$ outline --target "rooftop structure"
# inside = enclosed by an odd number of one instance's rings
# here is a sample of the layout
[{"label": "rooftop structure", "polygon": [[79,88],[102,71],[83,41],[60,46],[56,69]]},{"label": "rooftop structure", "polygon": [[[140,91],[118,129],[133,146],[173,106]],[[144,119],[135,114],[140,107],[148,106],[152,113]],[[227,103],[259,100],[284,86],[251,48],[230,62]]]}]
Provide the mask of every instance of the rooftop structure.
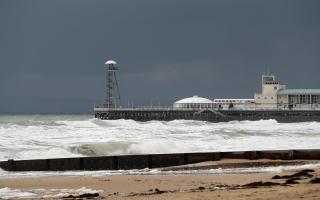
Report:
[{"label": "rooftop structure", "polygon": [[212,108],[212,104],[213,102],[209,99],[196,96],[195,96],[187,98],[183,99],[182,99],[174,103],[173,107],[176,108],[186,108],[195,109],[208,108]]},{"label": "rooftop structure", "polygon": [[320,95],[320,89],[285,89],[278,91],[277,95],[303,95],[301,94],[306,95]]},{"label": "rooftop structure", "polygon": [[109,60],[104,63],[107,65],[116,65],[117,63],[117,62],[113,60]]},{"label": "rooftop structure", "polygon": [[275,76],[271,74],[266,74],[268,75],[262,75],[262,86],[261,93],[256,93],[254,96],[254,98],[257,110],[258,109],[276,109],[277,107],[277,95],[278,91],[282,90],[286,88],[286,85],[280,83],[276,81]]}]

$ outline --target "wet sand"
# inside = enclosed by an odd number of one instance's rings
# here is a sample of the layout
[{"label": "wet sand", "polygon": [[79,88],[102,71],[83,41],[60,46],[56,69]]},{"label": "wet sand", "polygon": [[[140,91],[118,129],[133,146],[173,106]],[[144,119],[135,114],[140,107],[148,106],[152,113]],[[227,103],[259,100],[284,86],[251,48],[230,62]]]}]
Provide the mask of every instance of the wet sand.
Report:
[{"label": "wet sand", "polygon": [[[305,173],[301,173],[293,177],[294,184],[292,183],[285,184],[291,177],[280,177],[280,179],[271,179],[276,175],[282,176],[295,174],[303,169],[296,170],[286,171],[280,173],[274,172],[235,174],[216,174],[172,175],[156,175],[116,176],[101,176],[97,177],[81,176],[63,176],[49,177],[27,178],[16,178],[0,179],[0,188],[8,187],[14,189],[22,189],[26,190],[35,189],[78,189],[84,187],[98,191],[99,195],[96,199],[129,199],[127,200],[153,199],[157,200],[164,199],[170,199],[174,200],[179,199],[193,200],[197,199],[201,200],[212,199],[291,199],[320,199],[320,184],[313,184],[309,182],[317,177],[320,178],[320,169],[315,169]],[[292,165],[291,161],[277,161],[261,160],[255,161],[233,160],[218,161],[220,166],[235,167],[250,165],[259,166],[276,166],[289,164]],[[208,163],[203,163],[199,165],[188,166],[190,167],[209,167],[216,164]],[[178,167],[174,170],[179,170],[184,167]],[[46,199],[54,199],[52,196]]]}]

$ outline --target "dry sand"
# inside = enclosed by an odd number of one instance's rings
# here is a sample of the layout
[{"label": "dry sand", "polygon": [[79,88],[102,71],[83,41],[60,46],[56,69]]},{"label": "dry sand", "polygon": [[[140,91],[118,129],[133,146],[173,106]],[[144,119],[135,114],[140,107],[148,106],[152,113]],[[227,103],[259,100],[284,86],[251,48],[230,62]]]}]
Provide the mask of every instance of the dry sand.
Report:
[{"label": "dry sand", "polygon": [[[241,199],[245,200],[256,199],[309,199],[320,200],[320,184],[311,184],[310,181],[316,177],[320,177],[320,169],[317,169],[313,172],[308,172],[312,177],[305,176],[300,176],[298,180],[294,180],[299,184],[283,184],[290,178],[278,179],[271,179],[276,175],[291,175],[302,170],[287,171],[280,173],[260,173],[238,174],[225,174],[193,175],[168,175],[162,176],[148,175],[126,176],[102,176],[98,177],[78,176],[67,176],[30,178],[4,179],[0,179],[0,188],[7,187],[15,189],[37,189],[41,188],[46,189],[77,189],[84,187],[96,190],[100,190],[98,199],[106,198],[107,199],[122,199],[135,200],[152,199],[156,200],[165,199],[205,200],[214,199]],[[243,185],[257,181],[279,183],[282,185],[247,187]],[[235,161],[225,160],[218,163],[231,167],[228,163],[237,163],[236,166],[246,163],[252,163],[252,161]],[[261,160],[263,161],[254,161],[256,166],[260,163],[276,165],[275,161]],[[281,164],[285,165],[287,161],[280,161],[277,165]],[[200,166],[208,166],[208,162],[206,164]]]}]

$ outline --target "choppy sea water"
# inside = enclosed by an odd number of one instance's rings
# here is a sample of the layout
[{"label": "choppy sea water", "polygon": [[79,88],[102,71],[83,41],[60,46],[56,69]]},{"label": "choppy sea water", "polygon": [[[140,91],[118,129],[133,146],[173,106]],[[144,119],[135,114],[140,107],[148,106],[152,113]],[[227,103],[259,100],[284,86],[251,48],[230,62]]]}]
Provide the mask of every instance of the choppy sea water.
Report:
[{"label": "choppy sea water", "polygon": [[[311,149],[320,147],[320,122],[292,123],[279,123],[274,120],[246,121],[236,121],[217,123],[206,122],[202,121],[176,120],[167,122],[162,121],[139,122],[131,120],[115,120],[105,121],[94,118],[90,115],[0,115],[0,160],[17,159],[37,159],[67,157],[133,154],[168,153],[222,151],[263,150],[298,149]],[[0,176],[9,174],[0,170]],[[30,173],[20,173],[20,175],[30,175]],[[19,175],[19,173],[9,173],[11,175]],[[132,173],[127,171],[122,173]]]}]

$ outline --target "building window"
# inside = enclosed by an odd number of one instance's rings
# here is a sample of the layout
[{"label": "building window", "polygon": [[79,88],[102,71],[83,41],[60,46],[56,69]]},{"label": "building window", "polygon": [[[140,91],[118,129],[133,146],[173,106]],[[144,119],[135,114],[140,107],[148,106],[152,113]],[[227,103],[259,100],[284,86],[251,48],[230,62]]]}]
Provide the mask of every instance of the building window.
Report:
[{"label": "building window", "polygon": [[299,95],[290,95],[288,96],[289,100],[289,104],[294,105],[295,104],[299,104]]},{"label": "building window", "polygon": [[300,104],[310,104],[311,103],[310,99],[310,95],[300,95]]},{"label": "building window", "polygon": [[320,102],[320,95],[312,95],[311,98],[311,104],[319,104]]},{"label": "building window", "polygon": [[305,95],[300,95],[300,104],[306,104],[306,99]]},{"label": "building window", "polygon": [[277,86],[274,86],[274,90],[277,90]]}]

